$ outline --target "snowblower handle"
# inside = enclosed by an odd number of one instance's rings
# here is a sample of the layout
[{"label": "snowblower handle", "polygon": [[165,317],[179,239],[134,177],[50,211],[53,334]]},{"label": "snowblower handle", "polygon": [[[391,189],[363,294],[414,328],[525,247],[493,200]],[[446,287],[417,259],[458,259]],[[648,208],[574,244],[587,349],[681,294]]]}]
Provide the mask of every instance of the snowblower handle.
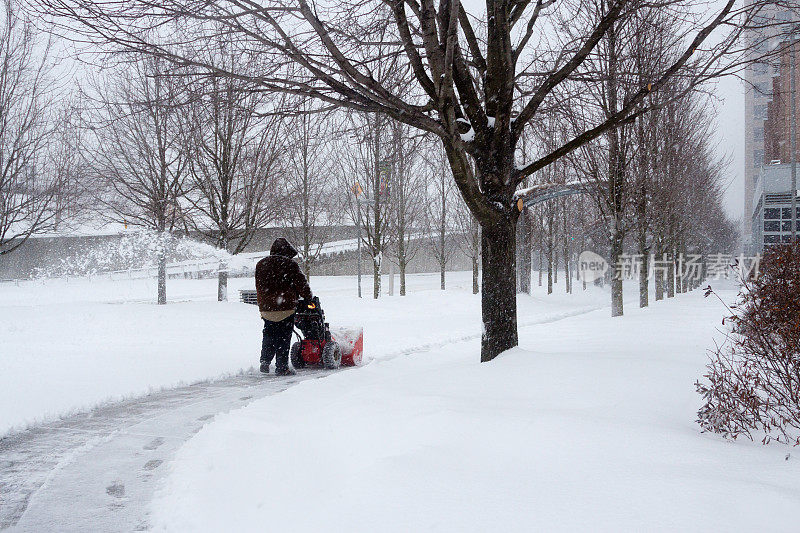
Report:
[{"label": "snowblower handle", "polygon": [[299,299],[297,307],[296,312],[304,312],[308,310],[314,310],[320,308],[320,304],[319,299],[316,295],[309,300],[307,299]]}]

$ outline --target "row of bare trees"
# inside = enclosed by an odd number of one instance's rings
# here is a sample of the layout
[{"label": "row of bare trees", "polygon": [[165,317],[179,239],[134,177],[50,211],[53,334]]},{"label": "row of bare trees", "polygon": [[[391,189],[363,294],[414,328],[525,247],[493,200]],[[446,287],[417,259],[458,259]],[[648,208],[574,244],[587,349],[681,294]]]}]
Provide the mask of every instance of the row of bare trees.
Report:
[{"label": "row of bare trees", "polygon": [[[237,254],[245,248],[257,231],[276,220],[281,199],[274,197],[278,189],[281,125],[277,119],[260,117],[259,111],[264,95],[250,90],[241,81],[216,76],[192,77],[181,75],[161,59],[142,55],[127,57],[125,63],[111,73],[96,79],[85,95],[84,127],[92,134],[81,150],[91,171],[89,191],[95,200],[96,213],[105,219],[149,230],[158,236],[158,303],[166,303],[166,267],[169,237],[176,232],[197,232],[226,253]],[[226,52],[221,43],[213,52],[214,60],[226,64],[243,60]],[[219,276],[219,300],[227,299],[227,270],[223,263]]]},{"label": "row of bare trees", "polygon": [[53,41],[36,30],[11,0],[4,0],[0,6],[0,257],[10,253],[25,243],[31,236],[57,231],[67,219],[75,219],[81,212],[80,178],[84,171],[77,153],[81,141],[73,100],[69,92],[62,90],[54,73],[59,65],[53,50]]},{"label": "row of bare trees", "polygon": [[[453,210],[472,225],[471,215],[454,192],[451,175],[441,150],[428,137],[415,134],[407,125],[370,114],[322,109],[306,98],[292,100],[263,90],[244,79],[180,68],[162,58],[142,53],[126,53],[122,58],[108,57],[111,66],[81,84],[79,97],[61,115],[52,112],[58,92],[46,84],[54,64],[40,63],[31,71],[36,33],[31,25],[11,18],[5,51],[25,55],[27,63],[7,61],[7,76],[18,76],[25,85],[12,89],[31,93],[8,95],[8,118],[20,115],[19,138],[8,143],[17,151],[6,154],[9,179],[3,182],[3,201],[3,254],[23,245],[27,237],[60,229],[68,231],[81,222],[113,222],[146,230],[155,236],[151,251],[158,266],[158,303],[167,303],[167,262],[175,235],[193,233],[220,248],[218,299],[227,299],[227,257],[244,251],[259,229],[279,224],[298,247],[302,266],[309,276],[326,243],[334,238],[337,225],[361,224],[364,248],[373,261],[374,297],[379,296],[383,257],[399,265],[401,294],[405,294],[406,269],[425,245],[440,265],[443,290],[446,270],[453,255],[457,224]],[[245,72],[258,67],[250,57],[232,53],[222,38],[209,49],[191,54],[224,69]],[[475,292],[477,292],[478,253],[471,233]],[[36,196],[19,194],[25,184],[42,189]],[[56,170],[54,174],[31,176],[39,168]],[[58,159],[58,166],[50,165],[41,155]],[[60,180],[56,189],[48,180]],[[24,110],[10,107],[26,103]],[[23,232],[7,234],[20,226]],[[30,47],[21,49],[18,40]]]},{"label": "row of bare trees", "polygon": [[[218,75],[192,76],[178,69],[165,69],[162,59],[146,56],[125,63],[125,70],[99,87],[98,112],[90,121],[98,143],[93,166],[111,191],[101,188],[107,215],[163,233],[182,229],[199,232],[231,255],[242,251],[259,228],[282,222],[299,249],[301,262],[309,275],[325,244],[332,238],[336,224],[359,224],[363,246],[372,263],[373,297],[378,298],[385,259],[399,266],[400,294],[405,294],[406,269],[425,241],[439,266],[443,290],[448,265],[457,250],[472,259],[474,293],[479,289],[480,229],[478,222],[458,195],[445,154],[428,135],[415,134],[408,126],[380,115],[315,108],[307,99],[292,107],[248,85],[246,81]],[[558,281],[558,264],[561,257],[566,289],[570,292],[577,254],[589,245],[607,252],[613,264],[624,251],[642,255],[641,303],[647,305],[647,257],[667,255],[674,263],[677,252],[733,246],[735,234],[722,214],[720,181],[723,169],[708,142],[711,119],[698,94],[688,93],[616,130],[615,164],[610,167],[608,145],[594,142],[542,169],[535,178],[542,183],[581,181],[615,185],[598,187],[595,195],[551,201],[526,214],[528,231],[520,261],[520,288],[530,288],[531,252],[538,249],[540,276],[546,262],[548,293]],[[528,145],[554,145],[571,131],[555,115],[545,135],[530,140]],[[614,314],[622,314],[621,280],[611,282]],[[226,299],[225,264],[220,268],[219,299]],[[676,285],[659,279],[656,284],[656,298]],[[166,280],[164,253],[159,260],[161,286]],[[234,61],[222,47],[215,53],[219,61]],[[163,285],[159,291],[160,302],[166,298]]]},{"label": "row of bare trees", "polygon": [[479,292],[480,234],[474,217],[458,195],[445,154],[430,136],[415,133],[405,124],[376,115],[366,115],[351,112],[340,137],[341,141],[332,161],[340,166],[339,190],[347,192],[343,199],[347,219],[360,224],[362,245],[372,262],[373,297],[378,298],[381,292],[381,273],[386,270],[385,261],[392,261],[399,269],[400,295],[406,295],[406,275],[409,265],[423,249],[433,258],[439,270],[441,290],[446,289],[446,273],[455,255],[460,252],[471,260],[473,273],[473,293]]},{"label": "row of bare trees", "polygon": [[[566,290],[570,292],[578,253],[588,248],[601,252],[613,269],[623,264],[623,256],[635,256],[639,279],[639,305],[649,304],[648,278],[651,272],[650,257],[659,257],[659,268],[654,270],[656,300],[684,289],[685,279],[675,279],[679,254],[731,252],[738,240],[735,226],[725,217],[722,202],[725,162],[714,157],[713,118],[709,112],[709,98],[699,91],[696,81],[698,64],[683,65],[681,74],[662,80],[658,88],[654,82],[663,72],[680,63],[681,49],[674,44],[680,37],[669,10],[642,10],[610,23],[594,48],[592,63],[596,68],[592,90],[574,94],[545,111],[546,128],[529,141],[549,153],[587,131],[588,123],[613,120],[632,101],[638,102],[626,119],[540,170],[533,180],[540,183],[583,183],[591,186],[589,197],[568,197],[551,202],[525,214],[521,228],[520,289],[530,291],[530,254],[538,248],[539,264],[546,263],[548,293],[557,280],[559,256],[563,262]],[[611,275],[611,315],[623,315],[623,276]]]},{"label": "row of bare trees", "polygon": [[[707,100],[693,94],[671,102],[663,108],[640,118],[634,124],[617,130],[623,150],[622,171],[616,178],[616,202],[605,183],[609,182],[607,153],[604,147],[588,146],[580,151],[580,159],[569,157],[551,166],[539,176],[543,183],[594,182],[600,176],[602,185],[594,193],[555,199],[530,208],[523,213],[520,225],[520,292],[530,292],[532,264],[538,265],[540,286],[545,274],[548,294],[553,292],[559,274],[563,273],[565,291],[572,292],[574,280],[578,280],[577,263],[581,251],[592,250],[609,259],[612,267],[608,274],[611,282],[612,312],[622,315],[622,281],[625,276],[639,277],[639,307],[648,306],[651,291],[657,301],[695,287],[689,283],[698,281],[693,274],[689,280],[685,267],[681,268],[681,258],[733,253],[739,242],[738,228],[723,209],[723,189],[725,182],[725,162],[718,159],[712,143],[713,118],[709,112]],[[621,260],[624,254],[630,263]]]},{"label": "row of bare trees", "polygon": [[[164,237],[158,245],[159,283],[158,302],[166,302],[166,261],[169,235],[179,231],[200,234],[227,254],[243,252],[258,230],[275,224],[286,228],[287,237],[296,244],[305,273],[309,276],[325,245],[333,239],[337,226],[359,224],[365,252],[372,260],[374,298],[380,296],[383,260],[395,261],[400,270],[400,295],[405,294],[405,276],[408,265],[423,246],[418,242],[432,242],[444,285],[444,274],[454,250],[450,238],[454,233],[452,209],[466,209],[456,201],[451,174],[438,147],[427,136],[414,136],[408,126],[378,115],[320,109],[306,99],[294,101],[261,91],[245,81],[212,73],[207,76],[169,66],[158,57],[128,55],[118,71],[97,80],[87,101],[93,102],[85,119],[94,139],[87,151],[101,215],[114,221],[145,228]],[[212,53],[214,61],[243,73],[252,65],[231,66],[232,61],[247,62],[228,53],[222,41]],[[227,299],[227,272],[224,255],[220,266],[218,299]]]}]

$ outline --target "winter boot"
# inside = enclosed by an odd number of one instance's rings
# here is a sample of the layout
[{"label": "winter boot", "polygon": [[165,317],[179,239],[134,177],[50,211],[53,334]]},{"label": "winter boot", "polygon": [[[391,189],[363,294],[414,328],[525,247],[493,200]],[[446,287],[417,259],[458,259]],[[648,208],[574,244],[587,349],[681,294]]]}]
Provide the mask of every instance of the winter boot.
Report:
[{"label": "winter boot", "polygon": [[260,372],[263,373],[268,374],[269,372],[270,363],[268,362],[263,362],[263,360],[260,364]]},{"label": "winter boot", "polygon": [[289,367],[285,367],[287,368],[276,368],[275,373],[275,375],[280,376],[291,376],[296,375],[296,371]]}]

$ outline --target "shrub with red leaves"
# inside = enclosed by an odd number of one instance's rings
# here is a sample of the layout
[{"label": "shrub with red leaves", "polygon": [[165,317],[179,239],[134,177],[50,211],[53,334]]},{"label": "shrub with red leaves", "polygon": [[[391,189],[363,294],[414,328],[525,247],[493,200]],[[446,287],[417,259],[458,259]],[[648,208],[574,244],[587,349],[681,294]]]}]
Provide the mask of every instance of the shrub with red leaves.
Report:
[{"label": "shrub with red leaves", "polygon": [[[705,403],[698,413],[698,422],[704,431],[714,432],[733,439],[743,435],[753,440],[757,435],[765,445],[772,440],[800,446],[800,244],[790,245],[771,247],[761,259],[759,277],[742,280],[743,287],[737,305],[729,308],[732,314],[722,322],[732,326],[725,343],[712,352],[703,383],[697,381],[696,386]],[[708,286],[705,295],[716,294]]]}]

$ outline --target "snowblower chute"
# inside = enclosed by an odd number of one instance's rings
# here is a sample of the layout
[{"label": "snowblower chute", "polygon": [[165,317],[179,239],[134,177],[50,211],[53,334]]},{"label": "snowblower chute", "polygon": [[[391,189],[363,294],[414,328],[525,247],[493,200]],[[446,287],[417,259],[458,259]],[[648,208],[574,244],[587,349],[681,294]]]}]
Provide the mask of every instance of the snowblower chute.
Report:
[{"label": "snowblower chute", "polygon": [[298,304],[295,316],[295,325],[303,335],[302,339],[294,343],[291,348],[290,357],[292,364],[295,368],[302,368],[309,365],[321,365],[328,369],[335,369],[341,365],[352,366],[360,364],[362,360],[363,350],[363,328],[343,328],[331,330],[327,321],[317,296],[310,300],[301,300]]}]

